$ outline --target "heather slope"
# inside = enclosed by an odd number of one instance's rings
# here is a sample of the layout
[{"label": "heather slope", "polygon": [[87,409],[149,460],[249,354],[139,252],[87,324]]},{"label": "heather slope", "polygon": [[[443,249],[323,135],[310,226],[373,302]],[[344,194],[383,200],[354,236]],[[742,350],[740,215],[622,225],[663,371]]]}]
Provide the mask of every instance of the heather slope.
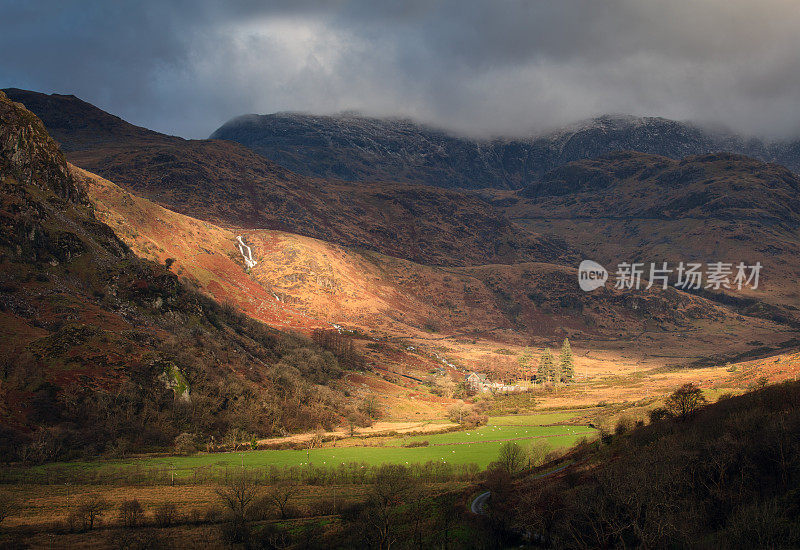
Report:
[{"label": "heather slope", "polygon": [[274,330],[214,301],[181,280],[164,265],[140,259],[95,214],[80,183],[72,175],[58,147],[35,116],[0,93],[0,328],[0,460],[48,461],[83,454],[87,456],[169,447],[180,432],[191,432],[198,444],[234,429],[268,436],[283,430],[309,429],[319,423],[334,423],[347,411],[342,394],[336,389],[341,372],[335,357],[304,338]]}]

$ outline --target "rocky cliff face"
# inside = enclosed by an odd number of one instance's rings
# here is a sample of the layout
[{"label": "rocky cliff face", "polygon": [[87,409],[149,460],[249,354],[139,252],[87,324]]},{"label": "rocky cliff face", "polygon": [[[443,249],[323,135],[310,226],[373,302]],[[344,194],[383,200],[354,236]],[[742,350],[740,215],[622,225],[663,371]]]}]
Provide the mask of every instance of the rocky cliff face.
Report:
[{"label": "rocky cliff face", "polygon": [[36,185],[52,191],[58,196],[73,202],[86,202],[85,193],[76,185],[67,168],[66,161],[57,144],[48,134],[41,120],[27,110],[20,104],[12,102],[4,93],[0,91],[0,170],[9,177],[14,177],[19,183]]},{"label": "rocky cliff face", "polygon": [[626,116],[603,116],[542,135],[516,139],[477,140],[454,135],[406,120],[366,118],[354,115],[320,116],[292,113],[279,113],[268,115],[247,115],[233,119],[214,132],[211,138],[235,141],[300,174],[322,177],[333,177],[351,181],[394,181],[447,187],[514,189],[524,187],[550,170],[567,163],[620,150],[630,150],[680,159],[686,156],[724,151],[749,155],[762,160],[781,163],[794,170],[800,169],[800,143],[767,143],[756,139],[748,140],[730,133],[710,131],[690,124],[663,119]]}]

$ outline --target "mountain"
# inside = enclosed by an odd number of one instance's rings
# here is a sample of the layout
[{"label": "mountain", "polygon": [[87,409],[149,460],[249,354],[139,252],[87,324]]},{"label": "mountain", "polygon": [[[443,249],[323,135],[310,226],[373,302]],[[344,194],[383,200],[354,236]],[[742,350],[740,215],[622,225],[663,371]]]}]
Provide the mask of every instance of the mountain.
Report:
[{"label": "mountain", "polygon": [[553,232],[573,244],[578,243],[588,256],[613,267],[624,261],[668,261],[675,265],[681,261],[762,263],[763,267],[759,289],[728,292],[731,296],[758,300],[780,306],[782,313],[773,314],[797,320],[800,302],[796,282],[800,276],[800,177],[781,166],[734,154],[720,153],[688,157],[679,161],[665,157],[633,152],[619,152],[592,159],[573,162],[550,171],[539,180],[514,193],[496,193],[495,203],[504,207],[509,217],[534,231]]},{"label": "mountain", "polygon": [[[340,325],[386,341],[411,339],[417,347],[440,349],[442,341],[544,343],[567,336],[595,348],[645,345],[680,360],[718,353],[721,345],[740,354],[753,350],[751,342],[778,344],[792,337],[791,329],[773,321],[739,315],[726,306],[676,290],[622,292],[610,288],[586,294],[576,286],[577,269],[550,263],[526,263],[456,267],[426,265],[374,252],[356,249],[282,231],[259,229],[226,229],[173,212],[127,192],[111,182],[76,168],[76,178],[83,183],[100,217],[140,256],[161,263],[171,257],[173,271],[215,297],[272,326],[306,330]],[[238,237],[244,239],[256,264],[247,268],[238,247]],[[397,361],[398,352],[372,354],[379,365]],[[695,335],[689,349],[681,336],[689,330]],[[406,355],[400,363],[405,365],[420,358]]]},{"label": "mountain", "polygon": [[37,115],[45,124],[50,135],[57,141],[64,152],[78,151],[102,147],[138,144],[175,143],[183,141],[179,138],[165,135],[131,124],[116,116],[110,114],[72,95],[46,94],[13,88],[2,90],[10,100],[21,103],[29,110]]},{"label": "mountain", "polygon": [[[278,229],[340,244],[368,249],[418,262],[440,265],[464,265],[529,261],[566,262],[576,260],[577,254],[560,239],[546,238],[516,226],[480,196],[465,191],[389,183],[357,187],[338,180],[323,180],[300,176],[261,157],[242,145],[220,140],[185,140],[138,129],[105,112],[68,96],[16,91],[13,96],[32,102],[48,129],[52,125],[60,139],[73,145],[67,155],[71,162],[172,210],[224,226]],[[95,128],[104,141],[98,144],[94,136]],[[90,120],[83,127],[78,121],[86,117]],[[77,121],[66,125],[63,120]]]},{"label": "mountain", "polygon": [[279,113],[270,115],[245,115],[228,121],[211,135],[211,139],[222,139],[240,143],[269,159],[296,172],[307,176],[369,182],[387,181],[429,185],[447,188],[514,187],[491,147],[485,149],[480,143],[406,120],[366,118],[357,115],[321,116],[292,113]]},{"label": "mountain", "polygon": [[108,225],[99,220],[84,188],[38,117],[0,93],[0,430],[0,461],[22,460],[35,462],[168,447],[181,432],[195,433],[196,443],[222,437],[232,429],[266,435],[334,423],[347,408],[339,381],[342,371],[335,356],[304,337],[272,329],[216,302],[170,271],[169,266],[138,258]]},{"label": "mountain", "polygon": [[474,139],[456,135],[407,120],[370,118],[351,114],[324,116],[296,113],[277,113],[268,115],[244,115],[228,121],[211,135],[211,139],[223,139],[241,143],[267,158],[302,175],[366,182],[394,181],[450,188],[482,188],[515,189],[524,187],[551,169],[573,161],[597,156],[619,150],[632,150],[680,159],[686,156],[723,151],[745,154],[765,161],[781,163],[796,171],[800,170],[800,142],[774,143],[744,138],[725,131],[712,131],[692,124],[653,117],[603,116],[540,135],[518,138]]},{"label": "mountain", "polygon": [[[705,308],[712,319],[728,315],[712,305],[713,294],[695,305],[685,302],[686,293],[669,294],[654,301],[615,293],[584,295],[574,283],[576,265],[587,256],[611,265],[623,256],[755,261],[768,249],[771,257],[759,292],[730,295],[722,305],[748,317],[733,317],[760,331],[758,317],[772,323],[777,339],[790,340],[798,299],[788,281],[800,263],[795,258],[793,175],[787,170],[751,159],[720,156],[712,165],[715,184],[691,179],[696,163],[637,153],[620,154],[572,163],[544,174],[520,190],[450,190],[405,183],[375,183],[364,185],[300,176],[261,157],[240,144],[219,140],[177,140],[163,135],[163,143],[91,148],[70,153],[70,160],[114,182],[108,186],[86,178],[86,189],[105,190],[93,199],[104,203],[111,223],[123,237],[129,229],[148,239],[124,239],[141,254],[159,261],[197,255],[204,263],[187,271],[210,295],[239,304],[241,309],[276,326],[303,327],[303,314],[319,322],[344,324],[399,335],[433,331],[451,334],[478,333],[501,339],[552,338],[569,331],[587,338],[608,338],[645,329],[647,314],[658,321],[656,333],[675,334],[681,324]],[[139,212],[129,211],[140,197],[195,220],[190,227],[216,226],[210,234],[167,222],[153,203]],[[261,262],[245,277],[231,260],[237,258],[235,235],[244,235]],[[715,214],[713,224],[689,211],[692,204]],[[674,225],[658,223],[673,210]],[[744,342],[766,342],[760,335]],[[738,229],[737,215],[747,224]],[[786,250],[788,262],[777,261]],[[745,208],[756,199],[758,208]]]}]

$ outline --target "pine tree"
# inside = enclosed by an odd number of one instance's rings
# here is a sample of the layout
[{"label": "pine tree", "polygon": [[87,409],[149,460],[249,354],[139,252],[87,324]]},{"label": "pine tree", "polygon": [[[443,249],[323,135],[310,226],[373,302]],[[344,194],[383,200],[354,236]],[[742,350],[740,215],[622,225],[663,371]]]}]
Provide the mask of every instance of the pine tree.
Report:
[{"label": "pine tree", "polygon": [[561,379],[565,382],[572,382],[574,378],[574,362],[570,344],[568,339],[565,337],[562,347],[559,364],[561,373],[560,374]]},{"label": "pine tree", "polygon": [[555,371],[555,367],[552,354],[548,348],[545,349],[541,356],[537,372],[537,379],[541,380],[544,382],[550,381],[551,383],[554,379]]},{"label": "pine tree", "polygon": [[523,379],[530,380],[530,375],[531,365],[533,358],[532,354],[529,348],[525,347],[518,359],[519,374],[518,378]]}]

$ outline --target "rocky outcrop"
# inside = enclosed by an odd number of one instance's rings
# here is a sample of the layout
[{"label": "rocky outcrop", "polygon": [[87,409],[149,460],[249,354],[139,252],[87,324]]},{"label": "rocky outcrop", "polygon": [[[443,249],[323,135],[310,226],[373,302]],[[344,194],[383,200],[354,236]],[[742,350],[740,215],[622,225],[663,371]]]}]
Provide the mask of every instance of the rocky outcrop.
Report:
[{"label": "rocky outcrop", "polygon": [[12,177],[22,184],[32,184],[52,191],[59,197],[71,202],[88,204],[85,193],[77,186],[68,169],[66,161],[57,144],[48,134],[41,120],[23,106],[8,99],[4,93],[0,91],[0,170],[5,177]]}]

